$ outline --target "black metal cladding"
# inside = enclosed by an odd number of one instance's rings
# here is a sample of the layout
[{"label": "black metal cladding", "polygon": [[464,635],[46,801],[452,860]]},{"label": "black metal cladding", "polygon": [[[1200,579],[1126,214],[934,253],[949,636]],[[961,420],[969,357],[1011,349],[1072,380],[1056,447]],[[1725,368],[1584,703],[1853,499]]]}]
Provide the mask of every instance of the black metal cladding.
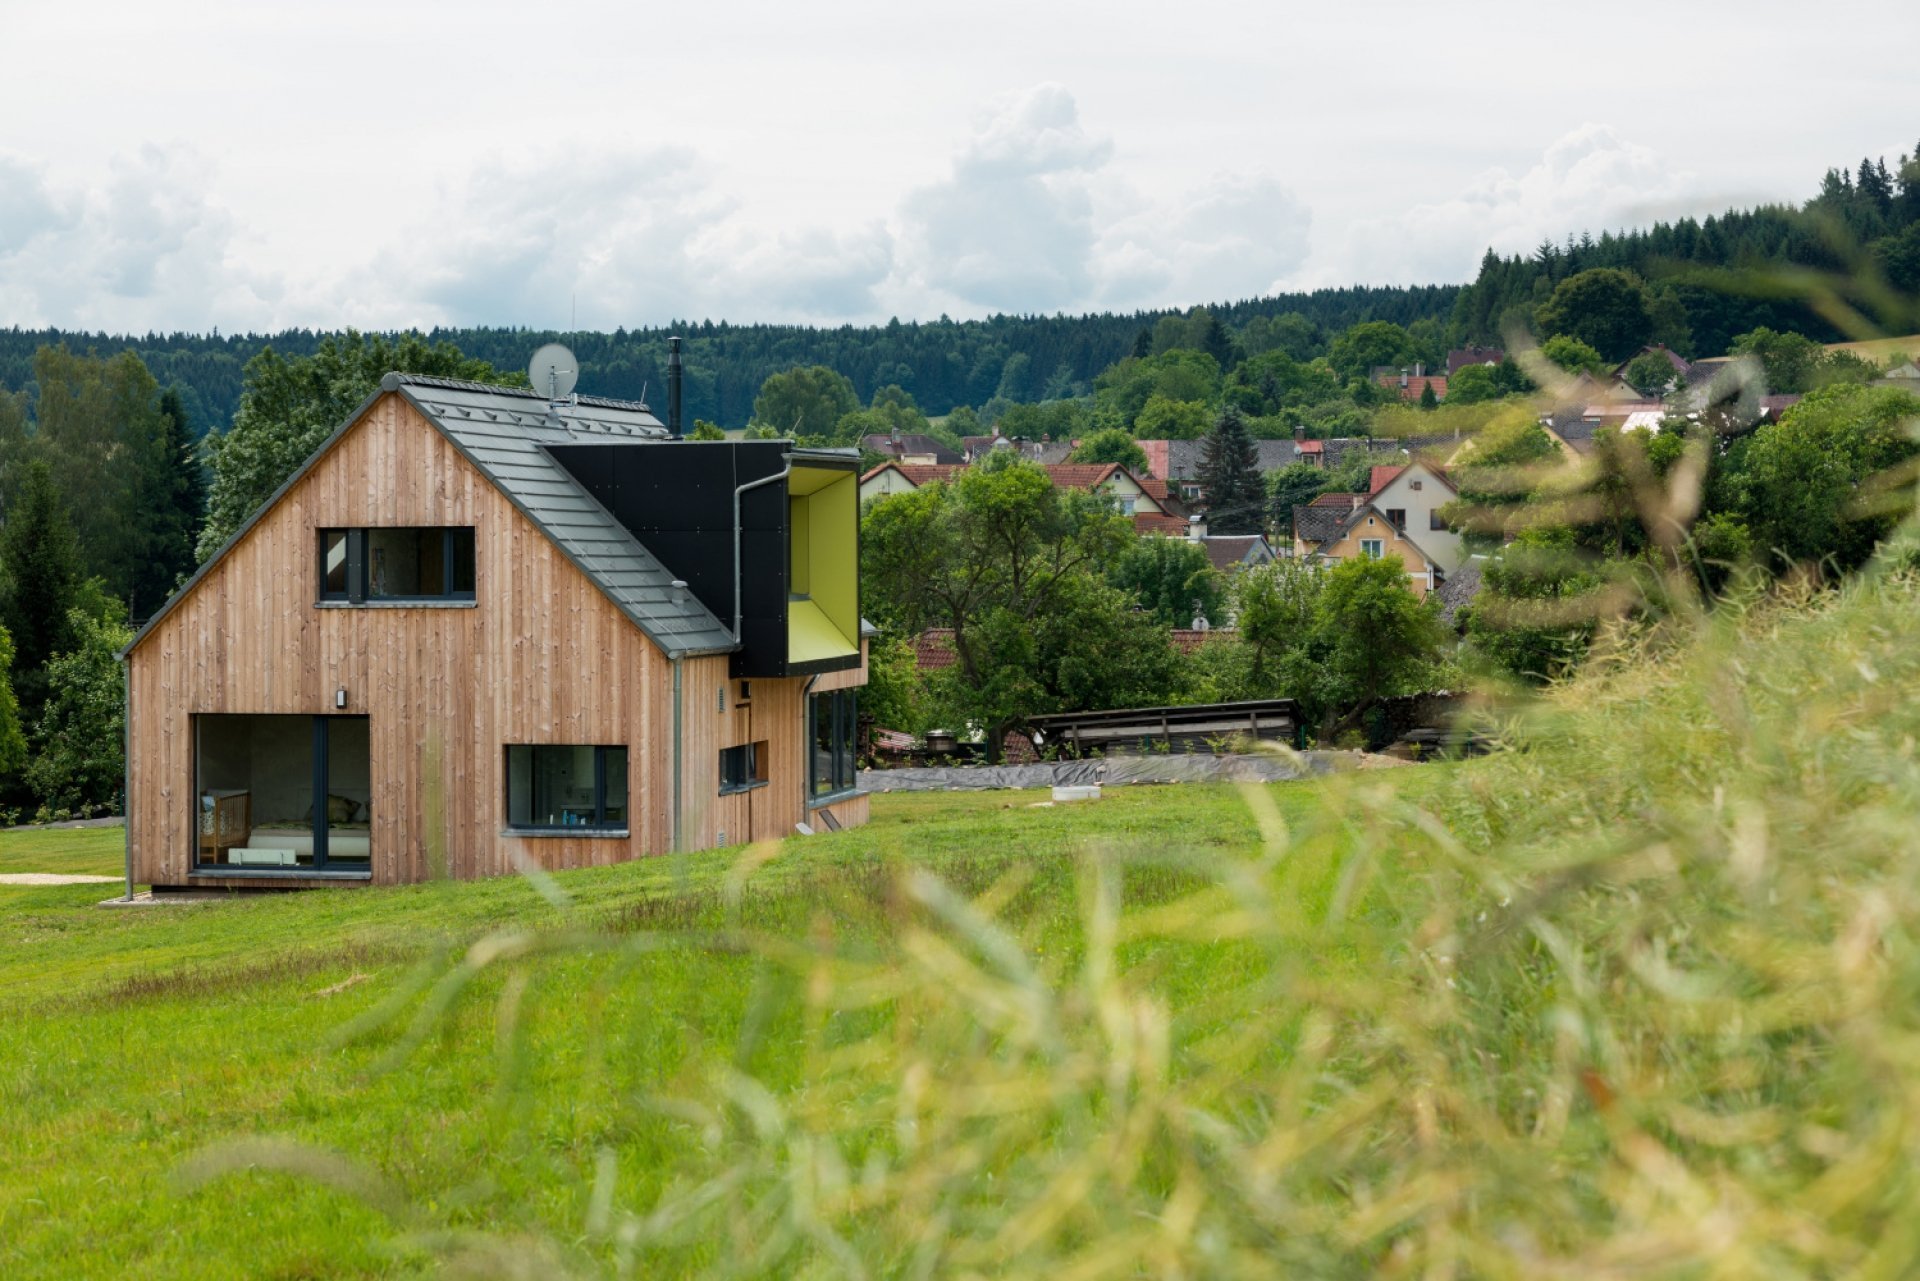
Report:
[{"label": "black metal cladding", "polygon": [[[786,464],[787,441],[689,442],[549,445],[547,451],[717,617],[730,626],[733,618],[733,499],[737,486],[777,474]],[[787,602],[789,579],[789,513],[786,486],[772,483],[741,494],[742,649],[733,656],[732,674],[737,677],[788,675]]]}]

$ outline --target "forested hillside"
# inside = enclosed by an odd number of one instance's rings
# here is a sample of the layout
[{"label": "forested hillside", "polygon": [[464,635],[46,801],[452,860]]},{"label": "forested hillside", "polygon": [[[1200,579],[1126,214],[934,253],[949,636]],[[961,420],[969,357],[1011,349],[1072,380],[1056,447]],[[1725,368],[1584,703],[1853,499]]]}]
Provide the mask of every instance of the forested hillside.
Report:
[{"label": "forested hillside", "polygon": [[[745,424],[767,375],[798,365],[824,365],[850,377],[863,403],[881,386],[900,385],[929,413],[942,414],[957,405],[980,405],[997,395],[1020,402],[1086,393],[1097,373],[1131,351],[1142,332],[1176,312],[1074,316],[999,316],[977,321],[892,322],[885,326],[824,328],[704,322],[603,333],[491,328],[434,329],[427,336],[504,370],[520,369],[541,343],[563,340],[582,362],[581,388],[606,396],[663,400],[666,339],[671,332],[686,335],[686,414],[730,426]],[[0,389],[31,391],[33,355],[39,348],[64,343],[77,352],[134,350],[162,385],[179,385],[191,420],[205,430],[225,427],[237,409],[246,362],[267,345],[286,356],[312,355],[328,331],[292,330],[270,335],[112,335],[12,328],[0,331]],[[1329,289],[1214,305],[1211,312],[1232,327],[1262,318],[1297,315],[1316,339],[1369,319],[1406,324],[1449,315],[1458,286],[1419,287]]]},{"label": "forested hillside", "polygon": [[1837,325],[1835,300],[1808,286],[1807,273],[1832,273],[1831,286],[1850,307],[1866,311],[1882,328],[1905,333],[1920,325],[1910,302],[1920,290],[1920,149],[1890,169],[1884,159],[1860,161],[1857,170],[1829,169],[1816,196],[1802,207],[1768,206],[1698,220],[1686,218],[1640,230],[1569,237],[1565,244],[1542,243],[1530,256],[1485,255],[1476,280],[1458,294],[1449,333],[1456,342],[1496,341],[1514,324],[1530,328],[1535,311],[1566,278],[1593,268],[1627,268],[1652,284],[1655,339],[1690,357],[1724,354],[1734,336],[1763,326],[1832,342],[1856,336]]}]

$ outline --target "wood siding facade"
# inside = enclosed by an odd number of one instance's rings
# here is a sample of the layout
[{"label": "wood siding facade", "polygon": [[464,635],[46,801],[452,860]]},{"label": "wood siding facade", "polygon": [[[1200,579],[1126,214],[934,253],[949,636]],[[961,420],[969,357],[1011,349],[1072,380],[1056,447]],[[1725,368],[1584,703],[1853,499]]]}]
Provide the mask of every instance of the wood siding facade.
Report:
[{"label": "wood siding facade", "polygon": [[[506,873],[525,862],[551,870],[613,863],[673,848],[674,663],[399,394],[379,398],[129,653],[128,839],[135,883],[169,886],[260,885],[256,876],[191,874],[197,827],[193,718],[205,714],[363,715],[369,718],[371,880],[388,884],[425,880],[441,865],[460,879]],[[786,835],[808,815],[805,679],[755,680],[744,703],[723,654],[681,662],[680,844],[688,850]],[[462,604],[348,606],[319,603],[319,528],[471,525],[475,531],[475,601]],[[627,836],[521,835],[506,831],[506,747],[511,744],[627,745],[630,819]],[[764,740],[769,746],[766,786],[728,796],[719,795],[719,752],[726,747]],[[865,683],[862,668],[836,675],[836,684]]]}]

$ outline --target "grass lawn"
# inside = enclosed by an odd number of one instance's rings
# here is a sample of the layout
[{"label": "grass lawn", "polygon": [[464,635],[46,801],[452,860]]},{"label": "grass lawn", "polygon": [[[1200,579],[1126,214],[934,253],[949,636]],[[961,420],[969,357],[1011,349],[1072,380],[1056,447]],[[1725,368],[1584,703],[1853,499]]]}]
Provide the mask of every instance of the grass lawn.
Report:
[{"label": "grass lawn", "polygon": [[123,829],[116,827],[69,829],[33,829],[0,831],[0,874],[37,872],[70,875],[121,876],[125,871]]},{"label": "grass lawn", "polygon": [[[436,1239],[468,1229],[570,1247],[579,1241],[598,1171],[614,1163],[620,1206],[642,1210],[657,1201],[693,1138],[688,1123],[653,1100],[691,1092],[718,1067],[739,1068],[778,1092],[801,1085],[810,1033],[794,974],[769,960],[769,949],[713,939],[720,930],[790,947],[830,938],[835,953],[885,962],[900,944],[899,867],[926,866],[969,896],[986,894],[1039,966],[1066,973],[1082,949],[1076,857],[1094,847],[1128,863],[1122,879],[1128,911],[1149,912],[1203,883],[1179,858],[1251,862],[1264,838],[1244,794],[1228,786],[1114,788],[1096,805],[1037,807],[1038,793],[876,796],[870,825],[847,833],[792,839],[775,851],[722,851],[525,880],[252,896],[212,905],[102,909],[105,885],[0,889],[0,1272],[7,1276],[405,1275],[432,1269]],[[1334,893],[1348,825],[1322,803],[1337,792],[1344,814],[1435,784],[1445,766],[1257,788],[1294,832],[1296,872],[1287,890],[1309,904]],[[1121,957],[1187,1016],[1172,1034],[1194,1044],[1219,1029],[1217,998],[1260,967],[1248,944],[1202,938],[1129,944]],[[0,834],[0,870],[114,873],[122,867],[120,829]],[[591,935],[507,974],[485,970],[438,1014],[415,1021],[473,941],[507,930]],[[307,1144],[292,1171],[232,1167],[195,1182],[196,1152],[249,1136]],[[697,1248],[653,1259],[655,1267],[698,1274],[710,1260]],[[336,1186],[343,1180],[378,1180],[377,1201]],[[231,1158],[236,1167],[274,1166],[257,1153]],[[336,1153],[344,1174],[310,1151]]]}]

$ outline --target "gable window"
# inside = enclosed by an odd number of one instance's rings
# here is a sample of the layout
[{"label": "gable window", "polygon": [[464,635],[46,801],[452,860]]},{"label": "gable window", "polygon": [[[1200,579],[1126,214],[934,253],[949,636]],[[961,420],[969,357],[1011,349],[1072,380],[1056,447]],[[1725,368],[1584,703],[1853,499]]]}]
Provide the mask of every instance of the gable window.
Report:
[{"label": "gable window", "polygon": [[357,529],[323,529],[319,531],[319,561],[320,599],[324,602],[362,604],[372,602],[412,603],[467,602],[475,599],[474,536],[473,527],[376,527]]},{"label": "gable window", "polygon": [[1386,514],[1389,522],[1396,530],[1404,532],[1406,525],[1406,514],[1405,509],[1387,509]]},{"label": "gable window", "polygon": [[625,746],[543,745],[510,745],[506,748],[507,780],[507,821],[510,828],[534,832],[625,831],[629,817],[627,766],[629,753]]},{"label": "gable window", "polygon": [[1422,490],[1423,482],[1419,480],[1411,480],[1408,487],[1413,491],[1418,491]]},{"label": "gable window", "polygon": [[1448,529],[1447,523],[1437,509],[1430,512],[1430,530],[1443,531]]},{"label": "gable window", "polygon": [[1377,539],[1363,539],[1360,543],[1362,557],[1379,559],[1384,555],[1384,547],[1383,540]]},{"label": "gable window", "polygon": [[810,759],[809,792],[815,799],[852,791],[856,786],[855,761],[857,726],[857,691],[849,689],[814,695],[809,699],[810,731]]},{"label": "gable window", "polygon": [[719,755],[720,795],[745,791],[765,785],[768,781],[767,768],[768,744],[763,741],[722,749]]}]

